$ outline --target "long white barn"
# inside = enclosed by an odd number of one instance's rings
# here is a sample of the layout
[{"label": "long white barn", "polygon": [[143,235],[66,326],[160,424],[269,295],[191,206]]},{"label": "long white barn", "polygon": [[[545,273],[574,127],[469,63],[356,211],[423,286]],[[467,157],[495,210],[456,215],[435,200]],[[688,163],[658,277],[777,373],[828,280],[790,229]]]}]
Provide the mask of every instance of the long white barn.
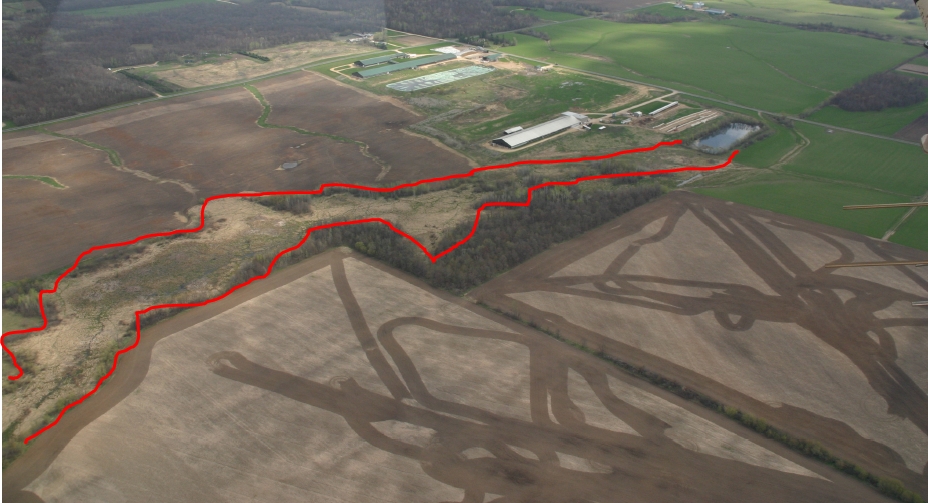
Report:
[{"label": "long white barn", "polygon": [[493,140],[493,143],[511,148],[517,148],[529,143],[557,133],[571,127],[578,128],[585,124],[589,123],[589,118],[583,115],[570,112],[564,112],[560,117]]}]

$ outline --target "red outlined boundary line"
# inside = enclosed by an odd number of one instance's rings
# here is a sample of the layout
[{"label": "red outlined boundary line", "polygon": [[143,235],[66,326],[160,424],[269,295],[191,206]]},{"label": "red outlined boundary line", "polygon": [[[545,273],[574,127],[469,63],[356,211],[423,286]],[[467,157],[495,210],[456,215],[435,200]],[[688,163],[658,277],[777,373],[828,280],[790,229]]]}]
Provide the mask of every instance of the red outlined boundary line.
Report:
[{"label": "red outlined boundary line", "polygon": [[[375,217],[320,225],[308,228],[298,243],[279,252],[270,262],[265,273],[234,286],[220,296],[194,303],[180,303],[153,305],[135,312],[136,336],[133,344],[116,352],[110,370],[100,378],[93,389],[62,409],[52,422],[25,438],[23,443],[27,444],[57,424],[66,412],[96,393],[105,381],[114,373],[120,356],[134,349],[140,343],[141,329],[141,316],[154,310],[169,308],[193,308],[213,303],[254,282],[268,277],[279,259],[284,255],[301,247],[309,238],[312,232],[336,227],[369,223],[381,223],[413,243],[434,263],[471,239],[477,230],[482,212],[489,207],[526,207],[531,204],[533,192],[547,187],[575,185],[587,181],[626,177],[659,175],[687,171],[711,171],[721,169],[731,164],[738,151],[733,151],[725,162],[716,166],[700,167],[692,166],[637,172],[586,176],[567,181],[555,181],[539,184],[529,188],[525,202],[486,202],[477,209],[473,226],[469,234],[442,252],[433,254],[421,243],[386,220]],[[78,267],[79,262],[86,256],[95,251],[128,246],[147,239],[200,232],[204,227],[206,206],[212,201],[229,198],[244,198],[268,196],[307,195],[320,195],[328,188],[343,188],[385,193],[426,184],[471,177],[480,172],[510,168],[522,165],[537,165],[558,164],[602,160],[629,154],[653,151],[661,147],[681,144],[681,139],[668,142],[660,142],[650,147],[626,150],[598,156],[548,160],[526,160],[503,164],[475,168],[465,173],[421,180],[392,187],[369,187],[355,184],[331,183],[321,185],[319,189],[310,191],[288,191],[222,194],[206,198],[200,208],[200,223],[196,228],[176,230],[143,235],[127,241],[95,246],[81,253],[75,260],[73,265],[58,276],[52,289],[41,290],[37,297],[43,321],[42,326],[6,332],[0,336],[0,346],[8,354],[19,373],[8,378],[15,381],[23,376],[23,371],[12,352],[4,342],[7,336],[44,330],[48,324],[43,302],[44,295],[57,292],[60,282]]]}]

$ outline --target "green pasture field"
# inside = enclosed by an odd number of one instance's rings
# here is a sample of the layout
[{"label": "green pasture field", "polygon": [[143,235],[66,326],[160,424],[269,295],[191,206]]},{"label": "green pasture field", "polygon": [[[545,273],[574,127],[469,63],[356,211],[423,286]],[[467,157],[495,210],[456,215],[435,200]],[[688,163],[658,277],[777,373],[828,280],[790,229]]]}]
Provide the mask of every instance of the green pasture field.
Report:
[{"label": "green pasture field", "polygon": [[881,111],[867,112],[847,112],[835,106],[825,107],[808,117],[808,119],[841,127],[887,136],[891,136],[924,114],[928,112],[928,99],[918,104],[909,107],[899,108],[888,108]]},{"label": "green pasture field", "polygon": [[743,148],[739,148],[739,153],[735,161],[740,164],[758,168],[769,168],[775,164],[785,155],[798,145],[799,140],[798,136],[787,128],[772,121],[765,121],[768,127],[775,131],[772,135],[760,141]]},{"label": "green pasture field", "polygon": [[[896,231],[890,238],[890,241],[914,248],[928,250],[928,208],[918,208]],[[875,211],[873,210],[860,210],[863,211]]]},{"label": "green pasture field", "polygon": [[828,133],[822,127],[797,123],[796,128],[812,142],[795,158],[782,168],[786,171],[860,184],[901,195],[920,196],[928,190],[928,162],[925,154],[920,147],[839,131]]},{"label": "green pasture field", "polygon": [[664,24],[618,23],[592,19],[535,28],[551,36],[550,46],[538,38],[515,34],[519,45],[503,48],[505,52],[586,70],[665,86],[775,112],[799,113],[826,100],[832,93],[846,88],[870,74],[891,69],[925,49],[855,36],[832,33],[804,31],[772,24],[739,20],[720,20],[706,16],[702,21]]},{"label": "green pasture field", "polygon": [[896,9],[875,9],[835,4],[827,0],[710,0],[711,7],[723,8],[731,13],[768,19],[790,23],[831,23],[835,25],[899,36],[923,37],[924,27],[918,19],[908,20],[900,20],[894,19],[903,11]]},{"label": "green pasture field", "polygon": [[[553,72],[538,75],[528,76],[496,71],[490,79],[481,79],[481,82],[473,82],[465,89],[469,98],[473,97],[472,93],[481,92],[474,88],[481,85],[515,91],[518,96],[502,100],[502,104],[511,112],[503,116],[498,112],[482,121],[469,124],[455,123],[444,123],[440,127],[447,128],[470,141],[474,141],[499,134],[505,129],[516,126],[528,127],[537,122],[553,119],[559,114],[569,110],[595,112],[606,106],[617,97],[629,92],[629,88],[614,83],[569,73]],[[488,98],[492,100],[497,93],[491,89],[487,89]]]},{"label": "green pasture field", "polygon": [[[163,1],[132,5],[119,6],[73,11],[73,13],[78,14],[96,17],[115,17],[154,12],[183,6],[195,3],[200,3],[213,2],[217,0],[169,0]],[[231,8],[236,6],[229,5]]]},{"label": "green pasture field", "polygon": [[843,205],[859,203],[875,204],[907,202],[912,199],[860,187],[801,179],[774,173],[770,173],[755,177],[747,183],[717,188],[693,188],[694,192],[817,222],[879,238],[907,211],[899,208],[861,211],[842,210]]}]

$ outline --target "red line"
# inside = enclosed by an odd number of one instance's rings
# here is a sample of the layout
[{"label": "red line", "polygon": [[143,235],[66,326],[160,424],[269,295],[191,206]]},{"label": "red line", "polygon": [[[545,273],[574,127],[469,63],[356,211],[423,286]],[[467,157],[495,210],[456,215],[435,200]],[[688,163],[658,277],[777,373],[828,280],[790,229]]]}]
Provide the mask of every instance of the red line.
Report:
[{"label": "red line", "polygon": [[[732,162],[738,151],[734,151],[724,163],[715,166],[701,167],[691,166],[639,172],[599,175],[582,177],[569,181],[556,181],[543,183],[529,188],[525,202],[490,202],[482,204],[477,210],[473,227],[468,235],[442,252],[433,254],[421,243],[386,220],[377,217],[319,225],[307,229],[302,239],[295,245],[279,252],[271,261],[265,273],[234,286],[219,296],[199,302],[154,305],[135,312],[136,326],[136,337],[133,344],[116,352],[110,370],[100,378],[93,389],[61,410],[55,420],[26,438],[26,444],[57,424],[68,410],[81,403],[99,390],[102,384],[114,373],[120,356],[134,349],[139,344],[141,333],[141,315],[157,309],[198,307],[219,301],[245,286],[269,276],[280,257],[301,247],[314,231],[343,226],[377,222],[385,225],[417,246],[434,263],[472,238],[477,229],[482,212],[488,207],[526,207],[530,205],[534,191],[547,187],[575,185],[585,181],[636,176],[647,176],[688,171],[710,171],[724,168]],[[422,180],[390,187],[370,187],[352,184],[336,183],[322,184],[319,189],[311,191],[292,191],[222,194],[209,197],[202,204],[200,210],[200,222],[198,227],[143,235],[128,241],[95,246],[81,253],[76,259],[73,265],[58,276],[52,289],[41,290],[38,295],[39,306],[43,321],[42,326],[6,332],[0,336],[0,344],[20,373],[8,378],[15,381],[23,376],[23,371],[12,352],[4,342],[7,336],[44,330],[48,324],[43,302],[44,295],[57,292],[60,282],[78,267],[79,262],[86,256],[95,251],[126,246],[147,239],[199,232],[204,228],[206,207],[211,201],[228,198],[243,198],[288,195],[313,195],[322,194],[326,188],[345,188],[376,192],[391,192],[425,184],[470,177],[479,172],[509,168],[522,165],[557,164],[601,160],[628,154],[653,151],[661,147],[681,144],[681,139],[668,142],[661,142],[649,147],[620,151],[605,155],[553,160],[527,160],[498,165],[475,168],[466,173]]]}]

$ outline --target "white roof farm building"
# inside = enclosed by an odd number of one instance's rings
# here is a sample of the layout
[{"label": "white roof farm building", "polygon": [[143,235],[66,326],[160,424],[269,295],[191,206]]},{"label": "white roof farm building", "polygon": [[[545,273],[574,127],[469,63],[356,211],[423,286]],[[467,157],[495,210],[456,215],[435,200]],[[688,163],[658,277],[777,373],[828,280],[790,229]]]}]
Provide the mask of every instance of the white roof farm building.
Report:
[{"label": "white roof farm building", "polygon": [[516,148],[551,135],[555,134],[572,127],[577,128],[589,123],[589,118],[583,115],[570,112],[566,112],[557,118],[493,140],[493,143],[511,148]]},{"label": "white roof farm building", "polygon": [[653,116],[663,112],[678,105],[680,103],[676,101],[674,101],[649,113],[649,115]]}]

